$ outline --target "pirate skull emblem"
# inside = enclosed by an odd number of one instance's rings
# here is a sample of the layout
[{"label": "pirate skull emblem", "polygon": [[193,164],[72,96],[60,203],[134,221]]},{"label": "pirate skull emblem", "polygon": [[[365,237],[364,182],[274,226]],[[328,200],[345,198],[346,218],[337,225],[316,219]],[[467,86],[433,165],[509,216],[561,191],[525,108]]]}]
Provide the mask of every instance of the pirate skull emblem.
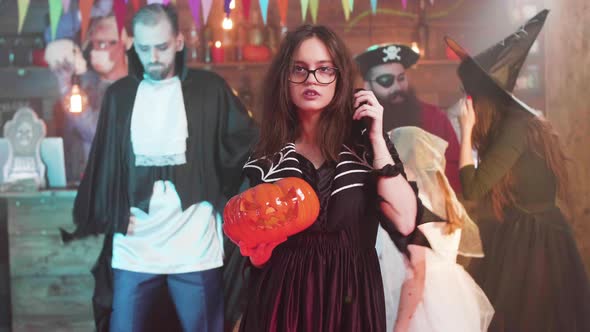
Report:
[{"label": "pirate skull emblem", "polygon": [[399,53],[401,52],[401,48],[397,46],[393,45],[383,49],[384,56],[382,59],[383,62],[392,61],[401,61],[401,58]]}]

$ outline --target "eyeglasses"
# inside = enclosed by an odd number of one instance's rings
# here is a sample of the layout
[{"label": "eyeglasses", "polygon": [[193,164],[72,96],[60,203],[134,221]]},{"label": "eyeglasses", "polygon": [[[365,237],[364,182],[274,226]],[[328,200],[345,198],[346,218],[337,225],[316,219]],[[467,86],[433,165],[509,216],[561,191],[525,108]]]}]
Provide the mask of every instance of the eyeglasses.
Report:
[{"label": "eyeglasses", "polygon": [[117,40],[93,40],[91,41],[92,49],[96,50],[100,50],[109,49],[114,46],[118,44],[120,42]]},{"label": "eyeglasses", "polygon": [[[384,74],[379,76],[375,79],[370,81],[375,82],[384,88],[388,88],[394,85],[394,84],[396,80],[396,76],[392,74]],[[397,76],[397,80],[398,82],[402,82],[406,80],[406,78],[404,74],[403,73]]]},{"label": "eyeglasses", "polygon": [[316,68],[317,69],[312,70],[299,66],[294,66],[290,72],[289,81],[296,84],[300,84],[305,82],[308,78],[309,74],[313,74],[317,82],[321,84],[329,84],[335,81],[338,73],[338,69],[334,67],[329,67],[325,66]]}]

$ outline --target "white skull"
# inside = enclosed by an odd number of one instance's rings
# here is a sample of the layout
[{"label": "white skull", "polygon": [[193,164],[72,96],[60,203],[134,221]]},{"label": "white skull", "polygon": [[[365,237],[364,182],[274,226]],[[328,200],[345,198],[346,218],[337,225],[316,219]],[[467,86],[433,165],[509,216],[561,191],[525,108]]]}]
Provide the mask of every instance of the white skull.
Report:
[{"label": "white skull", "polygon": [[383,62],[392,61],[396,60],[401,62],[401,58],[399,53],[401,52],[401,48],[397,46],[392,45],[388,47],[383,49],[383,52],[385,55],[382,59]]}]

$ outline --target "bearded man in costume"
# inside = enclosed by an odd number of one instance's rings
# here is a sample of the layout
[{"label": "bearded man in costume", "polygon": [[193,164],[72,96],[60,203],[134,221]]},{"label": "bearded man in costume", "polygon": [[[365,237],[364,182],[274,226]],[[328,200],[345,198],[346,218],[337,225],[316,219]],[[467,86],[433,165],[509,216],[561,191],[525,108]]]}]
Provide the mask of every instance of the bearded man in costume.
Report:
[{"label": "bearded man in costume", "polygon": [[416,126],[445,140],[449,144],[445,154],[446,160],[445,173],[454,191],[460,195],[461,189],[458,171],[459,151],[459,146],[456,134],[445,112],[436,106],[424,102],[418,99],[415,90],[410,84],[406,71],[418,61],[420,55],[407,46],[400,44],[384,44],[369,47],[366,51],[355,57],[365,82],[365,89],[373,91],[380,103],[384,107],[383,120],[383,129],[387,132],[402,126]]}]

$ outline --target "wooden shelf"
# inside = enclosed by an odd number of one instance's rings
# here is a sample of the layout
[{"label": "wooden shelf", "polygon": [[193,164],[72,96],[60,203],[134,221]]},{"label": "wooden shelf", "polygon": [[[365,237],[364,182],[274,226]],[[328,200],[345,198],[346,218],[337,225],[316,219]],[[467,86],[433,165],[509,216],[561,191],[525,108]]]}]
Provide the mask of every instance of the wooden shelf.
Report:
[{"label": "wooden shelf", "polygon": [[431,66],[444,66],[448,65],[451,66],[455,66],[459,65],[460,61],[456,60],[440,59],[426,59],[422,60],[419,60],[417,63],[418,66],[422,65]]},{"label": "wooden shelf", "polygon": [[193,68],[199,68],[211,70],[222,69],[229,69],[264,68],[270,66],[270,62],[251,62],[243,61],[241,62],[235,62],[213,63],[191,62],[187,62],[187,66]]},{"label": "wooden shelf", "polygon": [[[245,61],[241,62],[235,62],[215,63],[187,62],[188,67],[195,68],[214,69],[233,69],[256,68],[263,68],[269,66],[271,62],[250,62]],[[433,66],[443,66],[448,65],[455,66],[459,64],[460,62],[456,60],[440,59],[427,59],[425,60],[420,60],[416,65]]]},{"label": "wooden shelf", "polygon": [[17,75],[21,76],[25,76],[28,72],[45,73],[50,72],[50,69],[48,67],[34,66],[9,66],[5,67],[0,67],[0,72],[9,73],[17,73]]}]

